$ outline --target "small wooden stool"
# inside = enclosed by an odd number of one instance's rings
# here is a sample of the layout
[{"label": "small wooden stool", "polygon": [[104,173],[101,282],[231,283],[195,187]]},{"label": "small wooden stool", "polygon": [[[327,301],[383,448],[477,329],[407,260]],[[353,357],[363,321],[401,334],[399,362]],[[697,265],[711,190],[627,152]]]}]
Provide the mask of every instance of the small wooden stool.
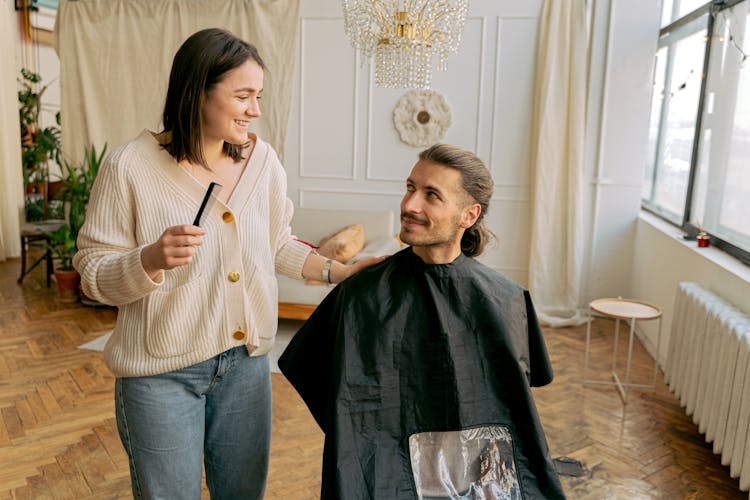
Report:
[{"label": "small wooden stool", "polygon": [[[51,242],[45,233],[54,233],[66,222],[63,220],[47,220],[37,222],[23,223],[20,229],[21,255],[21,273],[17,281],[20,285],[26,276],[39,264],[44,260],[46,263],[46,285],[49,289],[51,280],[50,278],[53,273],[53,257],[52,252],[45,246]],[[29,266],[27,266],[28,252],[29,246],[34,244],[40,244],[44,249],[44,254]]]},{"label": "small wooden stool", "polygon": [[[627,388],[638,388],[652,390],[656,390],[656,379],[658,368],[658,363],[661,333],[661,323],[662,311],[656,306],[643,302],[628,299],[616,298],[602,298],[591,301],[587,328],[585,354],[585,359],[583,379],[583,384],[600,384],[616,386],[624,403],[627,403]],[[589,360],[592,311],[607,317],[615,318],[616,322],[612,364],[612,375],[613,381],[593,380],[587,378]],[[634,384],[630,382],[633,343],[636,320],[652,320],[658,319],[659,323],[654,366],[653,380],[651,385],[641,384]],[[619,320],[630,320],[630,331],[625,384],[621,382],[616,370],[617,353],[619,334]]]}]

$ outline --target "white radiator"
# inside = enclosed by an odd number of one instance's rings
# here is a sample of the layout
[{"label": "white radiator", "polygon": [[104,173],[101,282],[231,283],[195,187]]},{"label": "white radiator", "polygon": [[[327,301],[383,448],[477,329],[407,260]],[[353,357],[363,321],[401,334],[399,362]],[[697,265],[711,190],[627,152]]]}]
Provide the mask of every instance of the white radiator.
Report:
[{"label": "white radiator", "polygon": [[750,490],[750,433],[748,429],[750,422],[750,318],[717,295],[694,283],[680,283],[676,298],[665,371],[665,381],[678,398],[701,432],[705,434],[706,441],[713,444],[713,452],[721,455],[722,464],[730,467],[730,477],[740,478],[740,488],[744,491]]}]

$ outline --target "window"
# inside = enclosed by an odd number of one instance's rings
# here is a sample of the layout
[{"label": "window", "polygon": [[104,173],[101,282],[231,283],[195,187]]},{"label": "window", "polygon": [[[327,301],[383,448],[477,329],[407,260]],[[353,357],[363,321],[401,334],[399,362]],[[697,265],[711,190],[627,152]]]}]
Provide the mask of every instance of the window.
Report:
[{"label": "window", "polygon": [[652,97],[651,124],[649,132],[649,159],[647,163],[643,192],[644,203],[671,221],[681,224],[686,198],[701,90],[704,57],[706,41],[707,14],[662,37],[656,59],[654,90]]},{"label": "window", "polygon": [[694,11],[706,4],[707,0],[664,0],[662,7],[662,20],[661,25],[664,27]]},{"label": "window", "polygon": [[642,188],[642,206],[681,227],[692,237],[702,230],[710,234],[713,244],[750,264],[750,60],[746,48],[750,43],[750,0],[730,0],[702,5],[694,0],[664,0],[661,22],[668,24],[661,31],[656,59],[648,142],[648,153]]}]

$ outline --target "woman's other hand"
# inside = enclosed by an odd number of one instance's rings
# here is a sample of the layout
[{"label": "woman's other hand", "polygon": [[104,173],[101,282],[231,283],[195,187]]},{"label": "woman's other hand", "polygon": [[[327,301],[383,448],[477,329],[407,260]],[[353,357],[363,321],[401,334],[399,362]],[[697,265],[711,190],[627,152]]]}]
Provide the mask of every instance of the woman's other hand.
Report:
[{"label": "woman's other hand", "polygon": [[143,248],[141,255],[141,261],[144,269],[152,280],[158,281],[162,270],[166,270],[189,264],[196,251],[196,247],[202,244],[202,237],[206,232],[198,226],[186,224],[167,228],[156,242]]}]

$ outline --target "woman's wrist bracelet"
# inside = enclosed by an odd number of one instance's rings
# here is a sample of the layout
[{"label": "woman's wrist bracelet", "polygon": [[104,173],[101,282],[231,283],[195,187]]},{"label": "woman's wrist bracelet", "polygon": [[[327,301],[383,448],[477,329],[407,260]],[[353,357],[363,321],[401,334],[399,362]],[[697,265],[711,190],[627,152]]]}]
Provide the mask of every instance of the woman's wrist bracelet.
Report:
[{"label": "woman's wrist bracelet", "polygon": [[334,261],[334,259],[327,259],[323,265],[322,270],[322,281],[323,281],[329,284],[333,284],[331,280],[330,274],[330,270],[332,265]]}]

